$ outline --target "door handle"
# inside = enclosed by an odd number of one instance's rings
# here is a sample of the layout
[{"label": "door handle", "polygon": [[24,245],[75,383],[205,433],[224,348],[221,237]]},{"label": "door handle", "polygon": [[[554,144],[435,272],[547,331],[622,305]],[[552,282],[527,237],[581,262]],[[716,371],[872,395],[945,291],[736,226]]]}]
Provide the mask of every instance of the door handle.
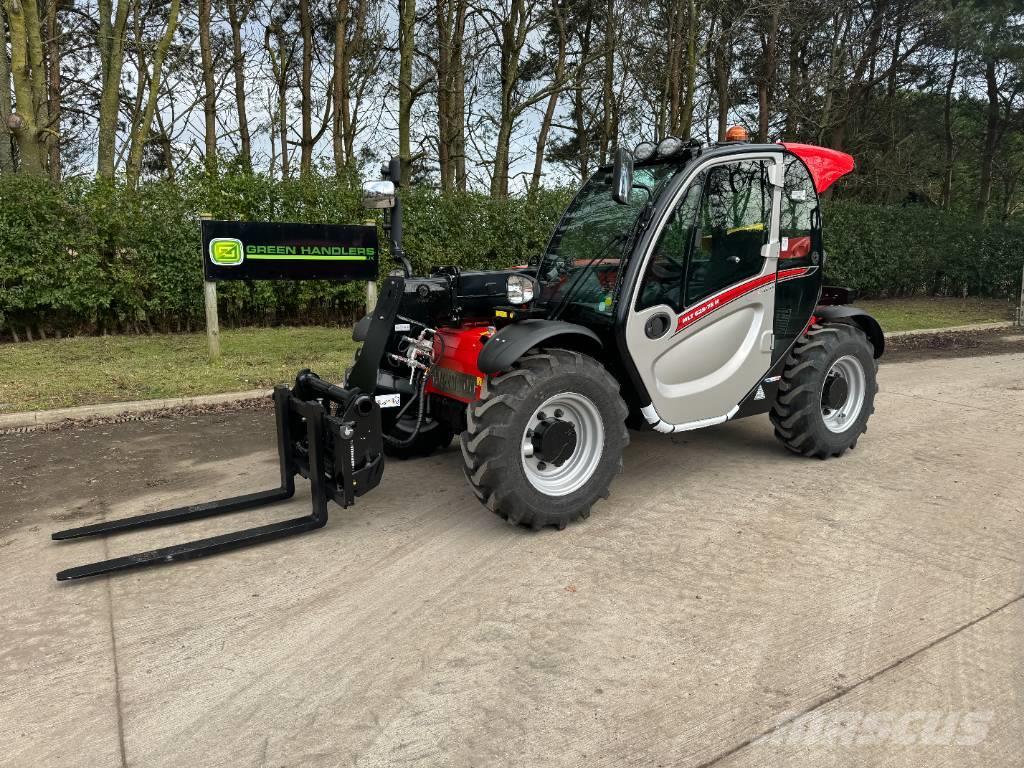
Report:
[{"label": "door handle", "polygon": [[668,315],[663,313],[659,313],[649,317],[645,324],[645,334],[650,339],[655,339],[664,335],[670,327],[670,320]]}]

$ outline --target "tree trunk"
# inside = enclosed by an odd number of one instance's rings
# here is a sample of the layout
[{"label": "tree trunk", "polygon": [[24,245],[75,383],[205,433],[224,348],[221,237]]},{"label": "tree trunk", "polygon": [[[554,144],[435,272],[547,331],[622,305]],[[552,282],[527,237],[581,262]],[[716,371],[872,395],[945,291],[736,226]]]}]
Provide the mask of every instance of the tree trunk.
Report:
[{"label": "tree trunk", "polygon": [[[5,43],[0,49],[0,174],[9,174],[15,171],[13,152],[12,138],[8,123],[12,107],[12,99],[10,87],[10,64]],[[7,35],[6,18],[2,4],[0,4],[0,40],[6,41]]]},{"label": "tree trunk", "polygon": [[466,168],[466,153],[465,66],[463,58],[465,29],[467,6],[466,0],[458,0],[460,12],[457,34],[453,36],[452,47],[452,55],[449,66],[452,84],[450,100],[449,128],[451,132],[451,155],[454,162],[455,187],[462,192],[467,191],[468,179]]},{"label": "tree trunk", "polygon": [[49,171],[51,180],[58,183],[62,176],[62,167],[60,149],[60,124],[62,95],[60,65],[60,31],[57,16],[58,2],[51,0],[47,5],[46,27],[47,31],[46,52],[47,62],[47,83],[49,108],[49,126],[51,137],[49,141]]},{"label": "tree trunk", "polygon": [[688,0],[688,21],[686,47],[687,55],[684,99],[681,108],[679,135],[685,139],[691,135],[696,85],[699,23],[699,14],[695,0]]},{"label": "tree trunk", "polygon": [[211,20],[212,0],[199,0],[198,20],[202,75],[204,87],[203,99],[205,156],[204,161],[206,171],[209,176],[216,176],[217,165],[216,88],[213,66],[213,59],[211,43]]},{"label": "tree trunk", "polygon": [[[554,88],[549,96],[536,142],[534,164],[529,190],[532,195],[539,189],[543,167],[544,153],[554,115],[561,92],[561,88]],[[564,21],[558,4],[560,0],[555,0],[552,5],[553,12],[558,30],[558,48],[553,77],[556,82],[562,82],[565,75],[565,70],[567,42]]]},{"label": "tree trunk", "polygon": [[234,78],[234,86],[240,141],[240,158],[244,171],[252,173],[252,157],[251,138],[247,116],[246,99],[246,83],[244,65],[245,60],[243,48],[242,29],[248,18],[250,11],[248,0],[242,0],[244,6],[239,9],[239,0],[228,0],[227,8],[232,37],[232,67]]},{"label": "tree trunk", "polygon": [[725,140],[728,123],[728,116],[730,104],[729,95],[729,87],[731,76],[731,33],[732,19],[727,15],[731,12],[726,8],[721,21],[722,27],[719,41],[715,48],[714,65],[715,88],[718,98],[717,110],[718,132],[717,140],[721,142]]},{"label": "tree trunk", "polygon": [[401,186],[408,186],[411,179],[411,113],[413,102],[413,61],[415,53],[414,38],[416,7],[416,0],[398,0],[399,20],[399,154],[401,165]]},{"label": "tree trunk", "polygon": [[171,0],[166,29],[155,48],[148,96],[142,117],[131,139],[126,174],[127,184],[132,188],[136,187],[141,173],[142,158],[144,146],[149,139],[149,133],[155,111],[161,83],[163,63],[177,27],[180,0]]},{"label": "tree trunk", "polygon": [[944,136],[944,168],[941,197],[941,207],[945,210],[949,210],[951,203],[955,151],[952,121],[952,109],[953,93],[958,74],[960,50],[959,44],[954,50],[952,62],[944,93],[943,120]]},{"label": "tree trunk", "polygon": [[336,14],[335,25],[334,78],[333,103],[332,143],[336,175],[340,177],[352,159],[347,155],[345,142],[346,126],[349,107],[349,55],[347,39],[349,18],[349,0],[337,0],[335,8]]},{"label": "tree trunk", "polygon": [[[573,77],[573,115],[578,147],[578,156],[581,182],[586,180],[589,176],[590,154],[590,142],[589,127],[586,120],[585,101],[585,93],[584,88],[586,80],[584,68],[580,66],[575,69]],[[579,55],[581,60],[588,58],[591,52],[591,18],[588,17],[585,25],[579,33]]]},{"label": "tree trunk", "polygon": [[288,145],[287,88],[287,72],[283,70],[278,85],[278,130],[281,153],[282,180],[290,177],[290,157]]},{"label": "tree trunk", "polygon": [[465,117],[464,100],[465,76],[463,52],[467,6],[467,0],[437,0],[437,9],[439,14],[438,29],[438,98],[439,158],[441,169],[442,189],[459,189],[465,192]]},{"label": "tree trunk", "polygon": [[675,0],[667,6],[666,43],[666,71],[664,85],[666,118],[659,120],[664,126],[665,135],[675,134],[677,128],[680,98],[679,75],[680,44],[679,40],[680,12],[681,0]]},{"label": "tree trunk", "polygon": [[437,43],[436,74],[437,79],[438,155],[440,187],[443,192],[449,191],[453,185],[453,172],[450,155],[450,103],[451,99],[449,63],[451,44],[451,30],[446,0],[436,0],[435,8]]},{"label": "tree trunk", "polygon": [[991,198],[995,155],[998,143],[998,136],[1000,117],[999,90],[996,74],[996,62],[994,57],[988,57],[985,62],[985,72],[986,90],[988,102],[986,114],[986,126],[980,172],[979,193],[976,208],[976,218],[979,223],[984,223]]},{"label": "tree trunk", "polygon": [[[290,166],[287,139],[288,132],[287,115],[287,81],[288,67],[291,56],[291,51],[285,52],[283,31],[279,25],[273,25],[266,28],[264,36],[264,46],[269,58],[277,90],[277,114],[272,118],[271,137],[271,142],[273,146],[274,123],[276,119],[276,131],[280,149],[282,179],[288,179]],[[275,39],[277,46],[276,51],[271,43],[271,38]],[[272,175],[274,163],[272,159],[271,170]]]},{"label": "tree trunk", "polygon": [[[604,110],[600,150],[601,164],[607,163],[610,149],[617,141],[617,113],[614,90],[615,62],[615,53],[617,38],[617,32],[615,24],[615,0],[607,0],[606,11],[604,49],[604,68],[602,86],[603,91],[602,96]],[[557,96],[556,90],[551,96]]]},{"label": "tree trunk", "polygon": [[21,2],[17,0],[7,0],[5,4],[11,41],[11,67],[14,85],[15,109],[10,126],[18,148],[20,172],[32,175],[44,175],[46,171],[47,147],[42,135],[46,126],[46,92],[37,6],[35,2]]},{"label": "tree trunk", "polygon": [[773,89],[776,75],[776,52],[778,25],[779,18],[777,10],[772,10],[768,19],[767,34],[762,38],[764,44],[762,73],[758,83],[758,100],[759,108],[758,131],[758,139],[762,144],[768,141]]},{"label": "tree trunk", "polygon": [[519,85],[520,57],[530,29],[530,18],[531,8],[526,7],[526,0],[511,0],[507,17],[502,21],[499,38],[501,42],[500,65],[500,106],[491,189],[491,197],[503,198],[508,196],[511,153],[511,138],[517,118],[522,108],[514,103],[516,91]]},{"label": "tree trunk", "polygon": [[788,79],[784,125],[782,139],[793,141],[798,137],[799,123],[799,106],[803,100],[803,94],[800,85],[800,75],[802,59],[801,53],[802,47],[801,31],[798,27],[795,20],[791,19],[789,24]]},{"label": "tree trunk", "polygon": [[97,41],[101,59],[101,90],[98,119],[97,174],[102,179],[113,180],[115,171],[116,140],[121,80],[124,58],[124,42],[128,13],[128,0],[117,0],[115,15],[112,21],[112,0],[98,0],[100,20]]},{"label": "tree trunk", "polygon": [[312,98],[311,87],[312,81],[313,33],[310,12],[309,0],[299,0],[300,30],[303,44],[300,89],[301,136],[300,145],[300,177],[306,177],[312,170],[313,139],[312,118]]}]

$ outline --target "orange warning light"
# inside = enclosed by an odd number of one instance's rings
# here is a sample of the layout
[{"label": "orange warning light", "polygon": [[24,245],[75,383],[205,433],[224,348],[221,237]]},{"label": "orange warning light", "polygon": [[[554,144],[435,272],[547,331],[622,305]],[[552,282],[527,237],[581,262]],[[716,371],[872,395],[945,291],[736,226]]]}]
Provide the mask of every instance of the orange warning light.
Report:
[{"label": "orange warning light", "polygon": [[726,133],[726,141],[731,142],[745,142],[749,141],[749,133],[745,127],[741,126],[730,126]]}]

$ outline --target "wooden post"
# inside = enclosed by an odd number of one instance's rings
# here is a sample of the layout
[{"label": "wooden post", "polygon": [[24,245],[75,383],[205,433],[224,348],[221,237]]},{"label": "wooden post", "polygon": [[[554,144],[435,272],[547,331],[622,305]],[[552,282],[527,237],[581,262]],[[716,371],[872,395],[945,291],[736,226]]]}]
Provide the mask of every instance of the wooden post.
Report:
[{"label": "wooden post", "polygon": [[366,308],[367,314],[371,313],[376,306],[377,300],[377,285],[376,281],[367,281],[366,300]]},{"label": "wooden post", "polygon": [[[219,324],[217,304],[217,293],[216,282],[204,280],[204,298],[209,361],[217,361],[220,357]],[[209,220],[213,218],[210,213],[200,213],[200,219]],[[207,256],[203,254],[204,261]]]}]

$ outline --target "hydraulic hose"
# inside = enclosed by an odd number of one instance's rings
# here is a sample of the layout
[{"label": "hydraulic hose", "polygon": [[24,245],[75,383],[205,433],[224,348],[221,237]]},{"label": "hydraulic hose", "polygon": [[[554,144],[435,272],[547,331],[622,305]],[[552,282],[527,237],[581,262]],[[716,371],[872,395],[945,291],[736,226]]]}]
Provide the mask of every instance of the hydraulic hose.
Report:
[{"label": "hydraulic hose", "polygon": [[425,372],[421,377],[419,391],[399,412],[394,423],[397,425],[407,410],[417,399],[419,403],[416,423],[414,428],[408,437],[404,439],[397,439],[385,433],[383,436],[384,440],[390,445],[397,448],[407,447],[413,443],[421,430],[425,414],[425,407],[426,403],[425,394],[425,388],[427,380],[427,376]]}]

